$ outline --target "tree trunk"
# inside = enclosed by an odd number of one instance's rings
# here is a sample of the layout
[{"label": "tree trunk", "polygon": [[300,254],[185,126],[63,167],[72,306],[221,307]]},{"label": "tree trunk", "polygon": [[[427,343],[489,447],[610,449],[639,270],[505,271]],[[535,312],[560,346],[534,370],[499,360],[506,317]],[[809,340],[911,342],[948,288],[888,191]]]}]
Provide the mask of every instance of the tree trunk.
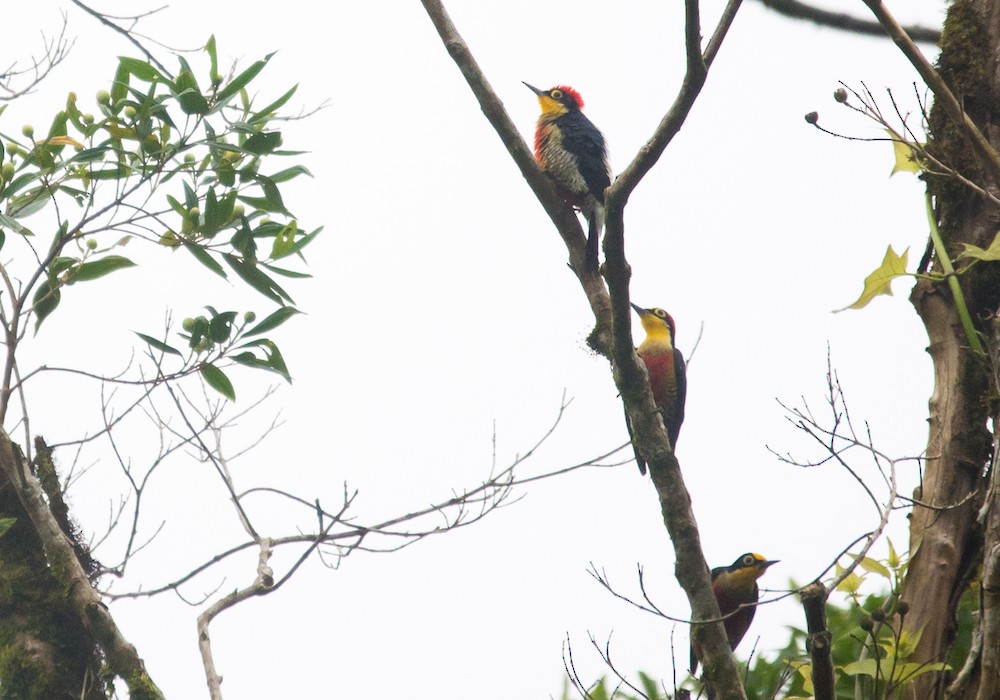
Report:
[{"label": "tree trunk", "polygon": [[[995,531],[984,542],[983,519],[978,517],[986,496],[987,477],[992,458],[992,441],[987,429],[997,391],[990,381],[989,360],[974,355],[962,328],[950,290],[944,282],[919,281],[910,297],[928,332],[935,383],[930,402],[929,433],[923,477],[912,516],[910,538],[911,562],[902,597],[911,607],[905,623],[908,634],[921,634],[914,661],[927,664],[947,660],[955,635],[955,618],[960,596],[979,573],[983,558],[1000,545]],[[938,70],[995,149],[1000,141],[1000,82],[997,68],[1000,55],[1000,0],[956,0],[949,9],[942,36]],[[956,260],[966,242],[986,249],[1000,228],[1000,207],[948,177],[927,175],[928,189],[934,195],[940,231],[950,258]],[[929,150],[946,164],[996,194],[998,183],[991,182],[968,145],[967,133],[936,106],[931,109]],[[1000,264],[985,262],[962,274],[959,281],[973,320],[979,326],[996,312],[1000,298]],[[948,694],[957,699],[996,699],[997,684],[977,672],[965,686]],[[912,684],[909,697],[924,700],[942,696],[949,674],[927,673]],[[931,271],[942,272],[936,260]],[[995,340],[985,336],[988,348]]]}]

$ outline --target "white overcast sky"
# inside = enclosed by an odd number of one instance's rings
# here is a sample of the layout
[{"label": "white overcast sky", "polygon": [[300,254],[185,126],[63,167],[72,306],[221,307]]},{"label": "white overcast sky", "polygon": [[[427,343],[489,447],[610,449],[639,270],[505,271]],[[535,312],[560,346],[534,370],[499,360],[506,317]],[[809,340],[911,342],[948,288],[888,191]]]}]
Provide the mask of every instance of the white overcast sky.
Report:
[{"label": "white overcast sky", "polygon": [[[363,521],[416,509],[477,483],[491,470],[494,427],[500,466],[527,450],[554,420],[563,392],[574,400],[557,432],[521,471],[523,476],[564,467],[607,451],[628,439],[608,364],[585,350],[592,319],[557,235],[487,122],[417,1],[240,3],[175,0],[140,29],[171,47],[196,48],[214,32],[224,66],[277,52],[258,88],[273,97],[299,82],[294,108],[328,107],[286,130],[285,147],[304,150],[314,178],[285,185],[285,200],[306,228],[324,224],[326,233],[307,252],[313,279],[290,288],[304,314],[276,335],[295,378],[230,440],[242,445],[280,409],[284,426],[234,465],[239,486],[275,483],[332,506],[347,486],[360,491],[354,513]],[[748,550],[781,560],[762,580],[773,591],[812,580],[847,543],[876,524],[874,508],[847,474],[831,466],[803,471],[781,464],[766,448],[818,456],[787,422],[776,400],[823,409],[828,344],[856,422],[868,421],[880,449],[897,458],[921,453],[932,374],[922,327],[906,299],[907,281],[863,312],[830,313],[852,302],[890,244],[919,260],[926,238],[922,188],[909,174],[890,178],[890,145],[836,140],[805,125],[803,114],[818,109],[823,124],[844,134],[878,138],[878,128],[833,102],[837,81],[899,95],[903,111],[916,112],[912,71],[889,40],[856,37],[789,21],[747,0],[686,126],[631,199],[626,218],[633,301],[670,310],[686,355],[705,326],[688,375],[687,415],[678,450],[710,565],[728,564]],[[629,464],[530,484],[520,501],[473,526],[389,555],[353,554],[334,572],[312,561],[281,591],[222,615],[212,631],[226,698],[400,697],[491,700],[559,696],[563,684],[562,645],[569,636],[578,670],[589,681],[606,672],[587,639],[608,640],[620,670],[671,680],[670,637],[686,661],[687,629],[638,612],[603,591],[585,572],[592,561],[625,593],[637,594],[636,563],[641,563],[658,606],[679,619],[688,616],[687,602],[672,576],[673,558],[652,485]],[[520,83],[573,85],[584,95],[587,115],[605,132],[615,172],[625,166],[673,101],[683,70],[681,2],[450,1],[450,14],[526,139],[537,116],[537,99]],[[110,371],[128,363],[135,330],[156,333],[168,308],[179,318],[198,314],[198,303],[268,312],[264,301],[206,275],[179,274],[163,252],[141,268],[69,293],[23,364],[71,362]],[[144,532],[165,528],[115,588],[158,585],[242,538],[221,490],[200,465],[182,461],[161,474]],[[0,116],[0,131],[17,134],[25,121],[43,129],[72,88],[85,106],[112,78],[118,55],[136,55],[132,48],[67,3],[16,3],[5,11],[3,63],[25,58],[68,12],[74,54],[36,94]],[[169,698],[206,696],[194,630],[198,609],[167,596],[112,604],[111,610]],[[54,383],[34,396],[33,429],[55,440],[93,429],[98,398],[93,386]],[[71,496],[87,530],[99,531],[122,484],[96,467]],[[756,635],[764,652],[777,647],[802,616],[793,599],[762,607],[739,655],[745,658]],[[184,589],[189,598],[251,582],[254,560],[244,559]],[[940,23],[942,2],[890,2],[903,19]],[[98,8],[127,15],[160,3],[105,2]],[[280,511],[260,515],[276,536],[290,531]],[[831,2],[827,6],[864,16],[863,2]],[[723,3],[706,2],[705,35]],[[900,513],[894,539],[905,548],[905,520]],[[292,558],[280,554],[273,562],[279,574]],[[900,476],[913,485],[912,462]]]}]

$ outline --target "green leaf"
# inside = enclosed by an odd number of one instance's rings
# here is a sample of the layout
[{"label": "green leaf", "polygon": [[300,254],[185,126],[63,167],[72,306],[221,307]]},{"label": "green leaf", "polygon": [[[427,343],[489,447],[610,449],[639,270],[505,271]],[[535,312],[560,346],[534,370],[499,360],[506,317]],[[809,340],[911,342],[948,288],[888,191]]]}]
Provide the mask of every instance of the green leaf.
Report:
[{"label": "green leaf", "polygon": [[130,72],[127,64],[123,63],[120,57],[119,63],[110,92],[111,100],[113,105],[124,99],[127,93]]},{"label": "green leaf", "polygon": [[0,518],[0,536],[6,533],[16,522],[16,518],[5,517],[7,518]]},{"label": "green leaf", "polygon": [[863,557],[859,563],[863,569],[871,573],[877,574],[889,580],[891,579],[891,575],[888,569],[881,563],[876,560],[869,557]]},{"label": "green leaf", "polygon": [[277,100],[263,108],[254,114],[250,120],[250,124],[255,124],[268,121],[276,111],[286,104],[289,99],[293,96],[297,89],[298,85],[296,84]]},{"label": "green leaf", "polygon": [[900,563],[900,559],[898,554],[895,549],[890,539],[887,538],[888,550],[888,563],[891,568],[894,569],[898,568]]},{"label": "green leaf", "polygon": [[835,310],[834,313],[849,309],[860,309],[867,305],[877,295],[892,295],[891,282],[898,277],[906,275],[906,269],[908,257],[908,247],[900,257],[894,251],[890,244],[881,265],[865,279],[863,292],[856,302],[842,309]]},{"label": "green leaf", "polygon": [[290,305],[279,309],[271,314],[245,333],[243,337],[249,337],[265,333],[278,327],[295,315],[302,313]]},{"label": "green leaf", "polygon": [[223,254],[223,258],[238,275],[253,288],[265,296],[281,304],[286,301],[294,303],[290,297],[276,282],[259,270],[255,265],[247,263],[230,254]]},{"label": "green leaf", "polygon": [[205,382],[212,388],[231,401],[235,401],[235,392],[232,384],[228,377],[221,370],[211,363],[204,363],[198,368]]},{"label": "green leaf", "polygon": [[182,68],[175,81],[175,93],[182,110],[188,115],[205,115],[209,110],[209,106],[207,101],[201,93],[200,89],[193,73],[184,60],[181,58]]},{"label": "green leaf", "polygon": [[51,280],[47,279],[40,283],[33,298],[33,309],[36,315],[35,324],[36,335],[41,324],[57,307],[61,299],[61,293],[57,283],[53,283]]},{"label": "green leaf", "polygon": [[853,676],[862,675],[874,678],[879,670],[875,659],[865,659],[857,661],[839,667],[842,672],[846,675]]},{"label": "green leaf", "polygon": [[31,189],[20,195],[9,200],[7,210],[7,214],[11,217],[18,218],[27,217],[45,208],[50,203],[50,197],[45,186],[40,186]]},{"label": "green leaf", "polygon": [[274,53],[268,55],[262,60],[257,61],[244,71],[237,76],[220,91],[217,97],[217,103],[222,104],[226,102],[235,95],[255,78],[267,64]]},{"label": "green leaf", "polygon": [[181,352],[170,346],[150,336],[134,331],[139,338],[155,349],[165,353],[180,356],[182,356]]},{"label": "green leaf", "polygon": [[923,147],[923,144],[907,142],[898,134],[887,128],[887,132],[892,140],[894,156],[894,165],[890,174],[890,177],[898,172],[908,172],[919,173],[922,169],[918,159],[917,153],[914,149],[915,146]]},{"label": "green leaf", "polygon": [[209,333],[210,339],[215,343],[221,344],[228,340],[231,334],[232,323],[238,313],[232,312],[217,313],[209,307],[214,315],[210,322]]},{"label": "green leaf", "polygon": [[184,247],[191,252],[194,257],[206,267],[213,272],[224,278],[228,277],[222,265],[215,260],[208,251],[196,244],[184,242]]},{"label": "green leaf", "polygon": [[153,66],[147,62],[142,60],[128,57],[119,57],[119,68],[124,67],[127,72],[145,82],[162,81],[167,82],[159,71]]},{"label": "green leaf", "polygon": [[82,263],[73,275],[73,279],[77,281],[87,281],[99,278],[121,269],[135,266],[134,262],[122,256],[111,255],[98,260]]},{"label": "green leaf", "polygon": [[30,235],[30,232],[17,221],[1,213],[0,214],[0,227],[8,228],[19,234]]},{"label": "green leaf", "polygon": [[985,261],[1000,261],[1000,232],[998,232],[994,238],[991,244],[986,250],[973,245],[965,243],[962,244],[964,249],[959,255],[960,258],[965,257]]},{"label": "green leaf", "polygon": [[210,77],[214,80],[215,76],[219,75],[218,70],[218,64],[216,40],[214,34],[212,34],[204,47],[210,58]]},{"label": "green leaf", "polygon": [[255,155],[263,155],[273,152],[281,143],[281,133],[276,130],[271,132],[260,132],[255,134],[246,140],[242,145],[243,149]]},{"label": "green leaf", "polygon": [[280,183],[288,181],[298,176],[303,175],[312,177],[312,173],[305,167],[301,165],[296,165],[269,176],[272,181],[276,183]]},{"label": "green leaf", "polygon": [[837,590],[850,594],[856,593],[864,580],[859,576],[852,572],[841,582],[837,588]]}]

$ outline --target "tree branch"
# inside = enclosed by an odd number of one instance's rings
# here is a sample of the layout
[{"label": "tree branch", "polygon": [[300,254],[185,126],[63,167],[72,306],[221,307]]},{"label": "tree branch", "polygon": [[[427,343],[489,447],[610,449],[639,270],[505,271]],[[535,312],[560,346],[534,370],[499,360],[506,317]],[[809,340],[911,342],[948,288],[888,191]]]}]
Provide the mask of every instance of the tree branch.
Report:
[{"label": "tree branch", "polygon": [[825,609],[828,591],[822,583],[817,581],[799,591],[806,618],[808,635],[806,643],[812,662],[811,675],[814,687],[813,694],[816,700],[834,700],[835,696],[834,686],[835,682],[834,668],[832,660],[832,636],[827,627]]},{"label": "tree branch", "polygon": [[989,176],[993,187],[1000,187],[1000,156],[969,116],[964,111],[960,103],[941,76],[916,45],[903,27],[899,24],[880,0],[863,0],[876,17],[886,32],[917,71],[933,93],[952,121],[958,126],[962,127],[967,138]]},{"label": "tree branch", "polygon": [[[766,7],[789,18],[808,21],[818,25],[857,34],[876,36],[885,36],[885,31],[880,23],[865,20],[843,13],[830,12],[796,0],[758,0]],[[940,29],[917,26],[908,26],[904,30],[915,42],[937,44],[941,36]]]}]

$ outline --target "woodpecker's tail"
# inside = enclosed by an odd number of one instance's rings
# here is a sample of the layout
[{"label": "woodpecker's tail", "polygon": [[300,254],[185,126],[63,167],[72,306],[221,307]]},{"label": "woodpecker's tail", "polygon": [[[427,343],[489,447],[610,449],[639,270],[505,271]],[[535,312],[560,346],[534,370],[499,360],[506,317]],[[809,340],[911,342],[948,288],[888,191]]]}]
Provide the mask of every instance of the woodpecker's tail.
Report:
[{"label": "woodpecker's tail", "polygon": [[588,219],[589,227],[586,252],[586,260],[588,269],[592,271],[598,270],[599,266],[599,251],[601,235],[603,230],[605,217],[605,211],[602,205],[596,203],[590,212]]}]

